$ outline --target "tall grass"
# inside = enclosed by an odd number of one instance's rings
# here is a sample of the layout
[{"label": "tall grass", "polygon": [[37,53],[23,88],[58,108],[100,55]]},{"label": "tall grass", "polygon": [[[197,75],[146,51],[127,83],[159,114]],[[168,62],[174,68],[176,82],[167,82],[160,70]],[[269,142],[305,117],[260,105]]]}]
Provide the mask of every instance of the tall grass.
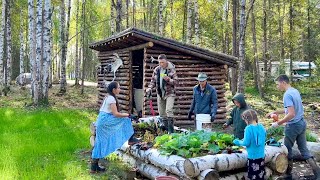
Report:
[{"label": "tall grass", "polygon": [[78,156],[76,152],[81,149],[90,149],[88,141],[89,131],[88,124],[96,118],[96,113],[84,110],[72,110],[68,109],[52,110],[34,110],[28,111],[23,109],[11,108],[0,108],[0,135],[0,175],[1,179],[90,179],[91,177],[87,169],[87,163],[83,161],[78,160]]}]

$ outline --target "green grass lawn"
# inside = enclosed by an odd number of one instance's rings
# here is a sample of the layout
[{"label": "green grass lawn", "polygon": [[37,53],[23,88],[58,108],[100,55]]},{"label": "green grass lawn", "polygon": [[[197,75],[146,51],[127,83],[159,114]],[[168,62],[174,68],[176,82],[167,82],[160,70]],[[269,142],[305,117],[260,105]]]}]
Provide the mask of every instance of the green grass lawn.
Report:
[{"label": "green grass lawn", "polygon": [[97,115],[93,112],[78,110],[33,110],[29,111],[20,109],[10,108],[0,108],[0,119],[1,126],[0,127],[0,169],[1,179],[86,179],[90,179],[90,175],[87,170],[87,163],[79,160],[77,152],[82,149],[90,149],[88,141],[89,132],[88,125]]}]

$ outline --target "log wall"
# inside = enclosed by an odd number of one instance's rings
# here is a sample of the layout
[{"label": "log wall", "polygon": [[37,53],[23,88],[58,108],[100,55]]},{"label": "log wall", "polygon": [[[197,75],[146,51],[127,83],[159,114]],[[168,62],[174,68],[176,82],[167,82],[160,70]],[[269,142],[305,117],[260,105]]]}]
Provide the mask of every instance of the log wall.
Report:
[{"label": "log wall", "polygon": [[[117,96],[119,101],[120,109],[126,111],[131,111],[132,105],[132,95],[131,91],[132,87],[132,80],[131,82],[132,77],[132,73],[131,58],[131,52],[129,51],[125,51],[121,52],[118,52],[119,57],[121,58],[123,62],[123,66],[120,67],[116,72],[116,77],[115,81],[119,82],[120,84],[121,90],[119,95]],[[98,76],[97,82],[98,80],[98,92],[99,90],[98,100],[99,108],[102,103],[107,93],[104,87],[104,79],[111,82],[113,78],[113,73],[107,73],[105,77],[103,73],[101,72],[96,72],[98,73],[97,78]],[[100,58],[101,66],[104,67],[113,62],[114,62],[113,57],[113,53],[111,53],[99,52],[98,55],[99,60]]]},{"label": "log wall", "polygon": [[[218,96],[218,111],[215,118],[215,123],[224,123],[226,118],[226,106],[225,91],[226,72],[227,66],[214,64],[187,54],[183,54],[169,49],[162,48],[157,45],[151,48],[144,48],[143,73],[143,88],[146,89],[150,82],[152,76],[153,70],[158,64],[157,62],[151,62],[151,56],[157,59],[159,54],[166,54],[168,60],[175,65],[178,77],[178,85],[176,88],[176,98],[174,108],[175,120],[175,125],[183,127],[194,127],[195,122],[187,119],[187,115],[193,98],[193,88],[197,83],[196,78],[199,72],[205,72],[208,76],[208,83],[216,88]],[[133,103],[133,92],[132,94],[133,84],[132,80],[135,73],[140,68],[132,64],[132,51],[122,51],[121,52],[117,52],[119,56],[123,61],[124,65],[119,68],[116,73],[116,77],[115,81],[119,82],[122,90],[118,96],[119,103],[122,110],[131,112]],[[104,79],[111,82],[113,78],[113,73],[107,73],[105,78],[103,72],[97,72],[98,90],[99,91],[98,100],[99,108],[106,94],[104,87]],[[113,52],[99,52],[98,57],[100,60],[102,68],[113,62]],[[142,113],[144,117],[151,115],[148,99],[144,96]],[[152,95],[153,108],[158,116],[157,110],[158,110],[157,104],[156,91],[153,88]]]},{"label": "log wall", "polygon": [[[157,58],[159,54],[166,54],[168,60],[174,64],[176,68],[178,79],[178,85],[176,88],[176,98],[174,108],[175,120],[175,125],[179,126],[188,127],[194,127],[194,121],[188,120],[187,116],[193,97],[193,88],[197,83],[196,78],[199,72],[205,72],[208,76],[208,83],[215,87],[217,91],[218,97],[218,110],[215,122],[220,123],[224,123],[226,118],[226,106],[225,93],[226,91],[224,86],[226,79],[226,66],[222,65],[213,64],[192,56],[185,54],[181,54],[175,51],[171,51],[167,49],[161,49],[156,46],[152,48],[145,48],[144,55],[144,66],[143,70],[144,74],[144,82],[143,86],[145,90],[150,82],[152,76],[153,70],[158,64],[157,62],[151,62],[151,55],[153,58]],[[147,116],[152,114],[151,113],[149,105],[149,101],[146,97],[144,100],[143,115]],[[152,99],[153,107],[156,112],[158,111],[157,104],[156,91],[157,90],[153,89],[152,94]]]}]

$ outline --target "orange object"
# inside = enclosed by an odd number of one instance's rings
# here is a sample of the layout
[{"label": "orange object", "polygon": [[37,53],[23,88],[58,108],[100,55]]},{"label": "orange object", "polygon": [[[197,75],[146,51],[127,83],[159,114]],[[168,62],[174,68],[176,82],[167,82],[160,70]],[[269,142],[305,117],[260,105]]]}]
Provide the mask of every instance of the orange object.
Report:
[{"label": "orange object", "polygon": [[271,114],[270,117],[273,118],[273,122],[277,122],[279,119],[278,120],[278,115],[276,114]]}]

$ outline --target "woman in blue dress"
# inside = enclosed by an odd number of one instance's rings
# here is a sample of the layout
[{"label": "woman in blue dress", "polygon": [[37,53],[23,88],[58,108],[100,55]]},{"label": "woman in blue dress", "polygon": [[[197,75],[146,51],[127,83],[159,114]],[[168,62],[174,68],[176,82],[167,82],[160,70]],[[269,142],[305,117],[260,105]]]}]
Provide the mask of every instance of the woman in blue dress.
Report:
[{"label": "woman in blue dress", "polygon": [[120,94],[120,87],[119,83],[114,81],[109,84],[107,88],[107,94],[100,109],[96,124],[96,138],[94,146],[92,153],[91,173],[95,173],[105,171],[105,168],[99,167],[98,162],[100,158],[104,158],[114,151],[118,149],[128,140],[129,145],[133,145],[139,141],[133,137],[134,132],[130,118],[128,113],[119,113],[119,104],[116,95]]}]

